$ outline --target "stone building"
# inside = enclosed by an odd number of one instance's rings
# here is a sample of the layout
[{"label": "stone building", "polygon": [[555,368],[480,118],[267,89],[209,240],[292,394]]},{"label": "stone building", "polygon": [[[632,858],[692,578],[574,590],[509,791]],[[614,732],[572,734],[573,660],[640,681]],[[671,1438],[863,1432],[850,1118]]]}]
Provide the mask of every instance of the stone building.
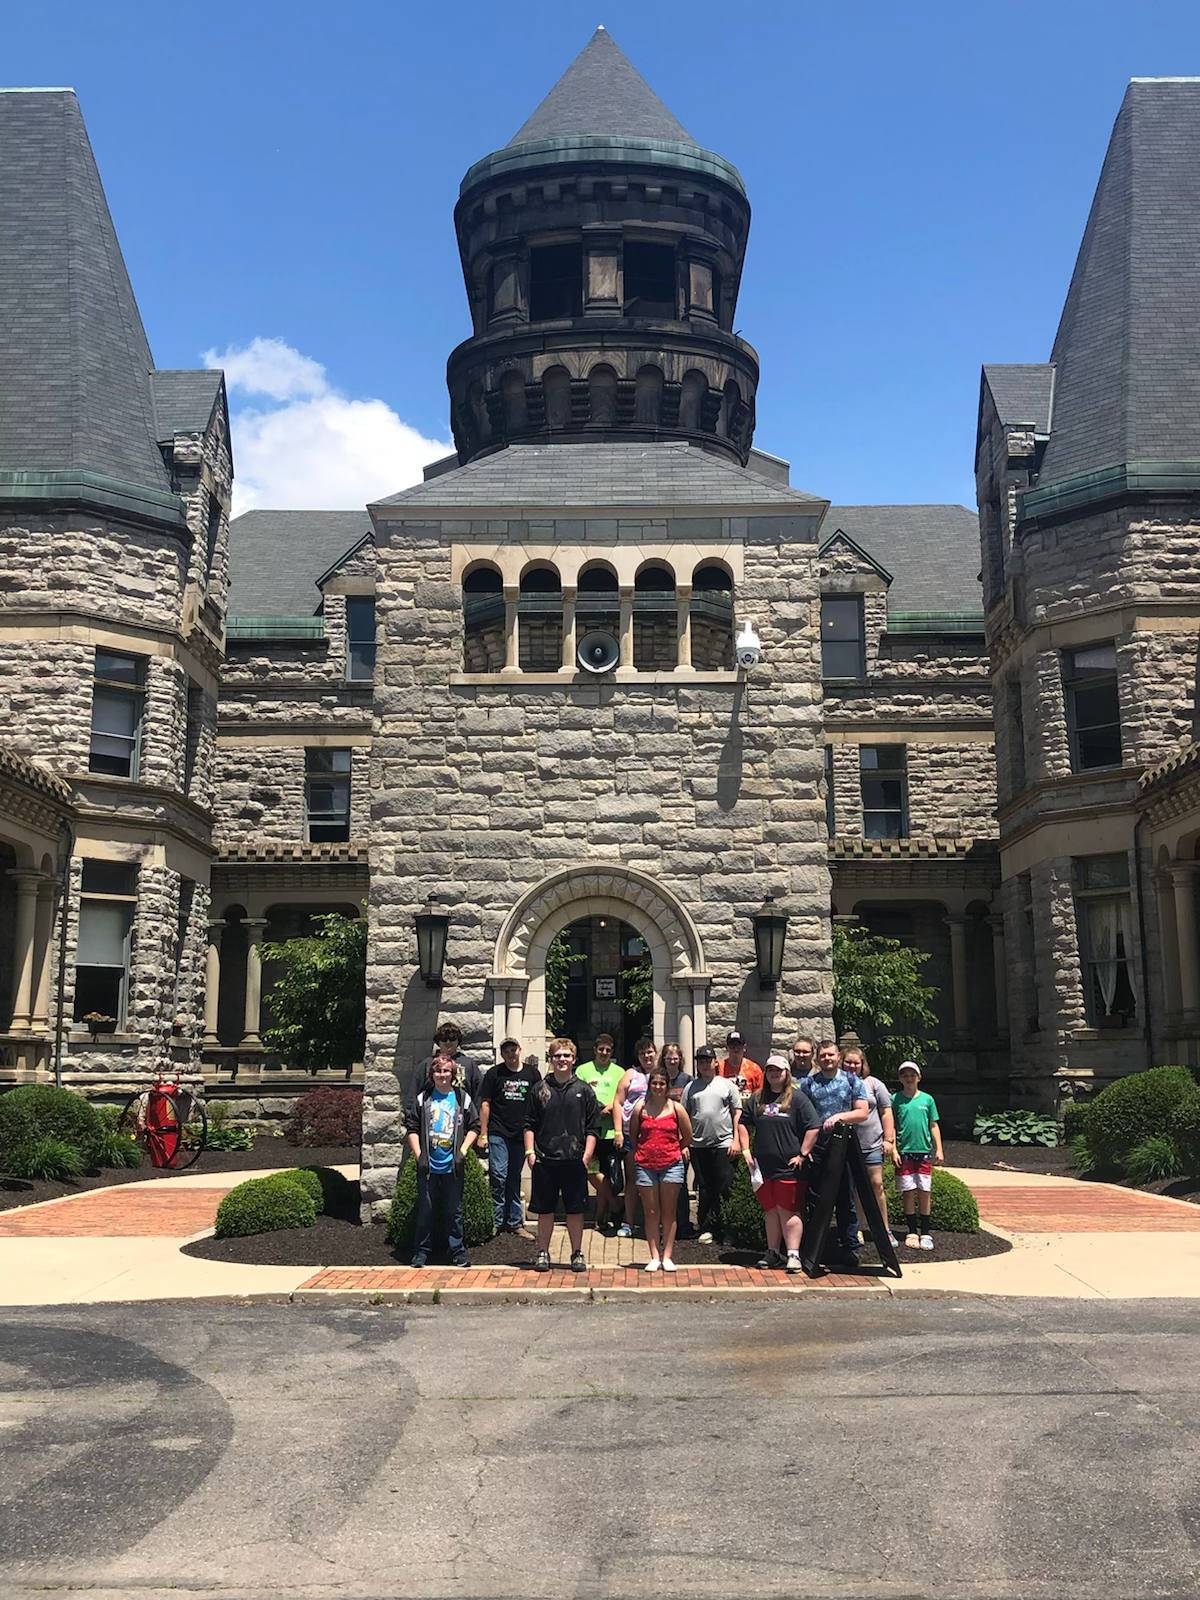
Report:
[{"label": "stone building", "polygon": [[1200,331],[1195,176],[1200,158],[1200,80],[1132,80],[1117,118],[1048,364],[983,367],[976,451],[987,631],[994,691],[1003,917],[1011,964],[1008,996],[1014,1102],[1050,1102],[1154,1062],[1199,1059],[1200,965],[1197,958],[1195,736],[1200,598],[1200,409],[1196,406]]},{"label": "stone building", "polygon": [[55,1068],[101,1092],[141,1082],[154,1068],[198,1069],[213,826],[213,750],[225,604],[231,457],[222,375],[155,369],[75,96],[70,90],[0,91],[0,360],[0,975],[0,1049],[5,1077],[45,1076]]}]

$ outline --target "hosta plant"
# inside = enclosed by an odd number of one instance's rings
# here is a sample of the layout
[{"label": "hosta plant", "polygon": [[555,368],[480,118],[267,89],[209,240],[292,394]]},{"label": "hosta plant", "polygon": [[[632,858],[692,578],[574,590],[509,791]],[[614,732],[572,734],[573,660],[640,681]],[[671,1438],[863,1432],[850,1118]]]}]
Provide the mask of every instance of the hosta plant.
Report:
[{"label": "hosta plant", "polygon": [[1053,1148],[1059,1144],[1059,1132],[1057,1122],[1053,1115],[1026,1110],[1015,1110],[976,1115],[972,1136],[980,1144],[1000,1144],[1012,1146],[1038,1146]]}]

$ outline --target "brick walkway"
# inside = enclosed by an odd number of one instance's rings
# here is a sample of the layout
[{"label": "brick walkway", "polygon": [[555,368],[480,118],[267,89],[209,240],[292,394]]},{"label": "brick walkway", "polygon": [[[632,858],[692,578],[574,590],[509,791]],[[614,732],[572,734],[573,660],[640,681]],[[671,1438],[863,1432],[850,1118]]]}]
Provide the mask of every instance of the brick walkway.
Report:
[{"label": "brick walkway", "polygon": [[217,1209],[228,1187],[169,1189],[170,1179],[157,1182],[139,1182],[93,1190],[56,1202],[0,1213],[0,1237],[111,1237],[190,1237],[213,1227]]},{"label": "brick walkway", "polygon": [[482,1267],[459,1270],[447,1268],[326,1268],[300,1285],[300,1290],[382,1292],[498,1290],[513,1293],[538,1291],[573,1290],[577,1292],[623,1290],[660,1293],[686,1289],[710,1291],[757,1289],[766,1291],[848,1289],[886,1294],[883,1277],[831,1273],[817,1280],[733,1266],[680,1267],[676,1274],[647,1274],[639,1268],[596,1268],[580,1274],[556,1270],[543,1274],[525,1269],[506,1267]]},{"label": "brick walkway", "polygon": [[1012,1233],[1056,1233],[1189,1232],[1200,1231],[1200,1207],[1169,1201],[1153,1195],[1107,1186],[1063,1182],[1052,1186],[982,1185],[975,1191],[981,1221]]}]

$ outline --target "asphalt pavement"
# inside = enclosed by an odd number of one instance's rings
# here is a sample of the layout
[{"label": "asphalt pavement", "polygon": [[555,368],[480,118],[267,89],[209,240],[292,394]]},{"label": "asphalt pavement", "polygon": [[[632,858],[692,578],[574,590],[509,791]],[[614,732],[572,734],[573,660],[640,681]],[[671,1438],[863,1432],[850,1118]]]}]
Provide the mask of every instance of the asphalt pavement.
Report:
[{"label": "asphalt pavement", "polygon": [[877,1600],[1196,1599],[1200,1561],[1200,1326],[1193,1303],[938,1298],[877,1302],[810,1298],[799,1303],[470,1307],[158,1304],[12,1309],[0,1317],[0,1596],[88,1593],[90,1599],[376,1597],[862,1596]]}]

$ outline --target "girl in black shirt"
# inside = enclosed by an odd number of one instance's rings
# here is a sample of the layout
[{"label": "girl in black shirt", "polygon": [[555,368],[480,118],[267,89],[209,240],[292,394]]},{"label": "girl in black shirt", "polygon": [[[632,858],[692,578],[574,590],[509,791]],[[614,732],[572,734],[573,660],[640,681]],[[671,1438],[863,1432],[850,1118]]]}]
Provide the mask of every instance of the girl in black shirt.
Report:
[{"label": "girl in black shirt", "polygon": [[801,1271],[799,1251],[802,1233],[802,1212],[808,1183],[799,1173],[820,1131],[820,1117],[810,1098],[795,1088],[786,1059],[774,1054],[767,1059],[764,1088],[750,1098],[743,1114],[743,1126],[754,1127],[754,1159],[764,1180],[756,1193],[763,1210],[768,1250],[760,1266],[785,1268],[791,1274]]}]

